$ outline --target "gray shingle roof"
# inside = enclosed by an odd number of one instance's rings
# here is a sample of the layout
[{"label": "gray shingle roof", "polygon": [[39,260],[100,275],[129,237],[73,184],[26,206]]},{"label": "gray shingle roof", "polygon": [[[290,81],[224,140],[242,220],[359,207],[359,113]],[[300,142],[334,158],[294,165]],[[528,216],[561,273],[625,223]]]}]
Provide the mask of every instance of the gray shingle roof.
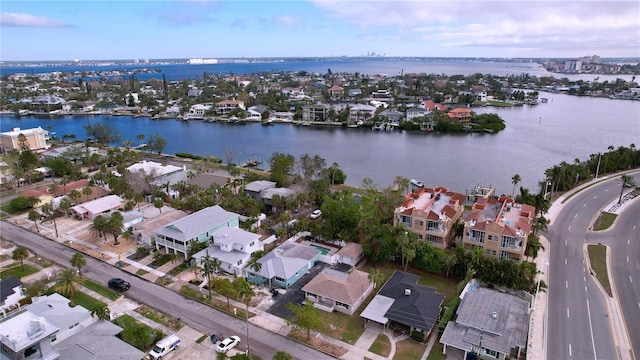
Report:
[{"label": "gray shingle roof", "polygon": [[145,357],[145,353],[121,340],[115,336],[121,332],[122,328],[108,321],[98,321],[83,329],[83,331],[62,341],[56,346],[61,354],[61,359],[80,360],[139,360]]},{"label": "gray shingle roof", "polygon": [[239,215],[227,211],[218,205],[200,210],[197,212],[168,224],[163,227],[156,229],[156,234],[163,235],[178,240],[185,241],[196,237],[201,234],[222,224],[231,221]]},{"label": "gray shingle roof", "polygon": [[18,277],[11,276],[4,279],[0,279],[0,303],[5,301],[9,295],[15,294],[13,289],[23,284]]},{"label": "gray shingle roof", "polygon": [[262,265],[258,274],[263,277],[269,279],[276,276],[284,279],[288,279],[305,266],[312,259],[321,252],[317,249],[307,245],[289,242],[285,242],[258,260]]},{"label": "gray shingle roof", "polygon": [[395,271],[382,288],[378,294],[391,298],[395,300],[393,304],[386,313],[384,317],[402,324],[413,326],[423,329],[430,330],[436,321],[439,315],[441,306],[444,296],[435,292],[435,289],[417,284],[419,276],[402,272]]},{"label": "gray shingle roof", "polygon": [[[529,303],[513,295],[485,288],[479,288],[466,293],[458,309],[456,322],[449,322],[441,338],[440,342],[457,348],[470,350],[474,345],[478,345],[482,334],[482,347],[503,353],[509,354],[513,346],[526,347],[529,319],[528,311]],[[495,311],[496,317],[492,317]]]}]

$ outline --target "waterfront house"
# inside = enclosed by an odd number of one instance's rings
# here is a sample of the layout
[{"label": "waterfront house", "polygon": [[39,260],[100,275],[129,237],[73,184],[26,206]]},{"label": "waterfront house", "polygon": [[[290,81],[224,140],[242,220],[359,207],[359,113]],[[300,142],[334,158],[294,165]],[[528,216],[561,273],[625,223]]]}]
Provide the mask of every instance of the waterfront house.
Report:
[{"label": "waterfront house", "polygon": [[191,106],[189,110],[188,117],[194,119],[203,119],[206,115],[211,109],[213,105],[205,104],[196,104]]},{"label": "waterfront house", "polygon": [[384,330],[393,324],[403,327],[408,327],[410,333],[417,332],[422,333],[426,340],[433,329],[440,315],[441,307],[444,295],[438,294],[435,289],[418,284],[419,276],[399,271],[395,271],[372,300],[363,311],[360,316],[365,319],[365,327],[375,323],[383,325]]},{"label": "waterfront house", "polygon": [[250,268],[246,270],[248,280],[257,284],[268,284],[270,289],[275,286],[287,289],[304,275],[314,266],[319,262],[319,258],[321,251],[311,246],[297,243],[292,241],[288,241],[275,248],[257,261],[261,264],[261,269],[257,272]]},{"label": "waterfront house", "polygon": [[464,210],[465,195],[450,191],[445,187],[427,188],[421,187],[407,194],[403,203],[395,209],[394,226],[402,226],[408,231],[415,233],[420,240],[424,240],[437,247],[442,248],[448,247],[453,239],[454,233],[454,225],[461,216]]},{"label": "waterfront house", "polygon": [[398,124],[402,121],[404,117],[404,113],[401,112],[395,109],[387,109],[389,110],[384,110],[378,114],[378,117],[385,119],[386,122],[389,122],[394,124]]},{"label": "waterfront house", "polygon": [[418,118],[422,118],[428,115],[429,113],[426,109],[418,107],[411,107],[406,110],[406,120],[409,121],[414,121],[414,119]]},{"label": "waterfront house", "polygon": [[329,118],[329,114],[331,107],[326,104],[318,103],[316,104],[306,105],[302,107],[302,120],[305,122],[324,122],[331,121]]},{"label": "waterfront house", "polygon": [[239,225],[239,215],[225,210],[218,205],[206,208],[158,228],[155,231],[155,236],[156,250],[164,249],[168,253],[172,252],[182,254],[187,261],[189,248],[193,242],[210,243],[213,239],[213,234],[219,230],[229,228],[237,228]]},{"label": "waterfront house", "polygon": [[421,103],[421,107],[423,107],[429,113],[430,113],[434,111],[446,111],[447,107],[445,105],[438,103],[433,102],[435,101],[430,100],[426,100]]},{"label": "waterfront house", "polygon": [[471,110],[468,108],[454,108],[447,113],[447,116],[452,119],[456,122],[460,124],[465,124],[471,122],[472,117]]},{"label": "waterfront house", "polygon": [[19,141],[20,135],[24,135],[25,143],[29,150],[38,150],[47,149],[51,146],[48,142],[49,138],[49,133],[40,127],[22,130],[22,129],[16,127],[9,131],[0,133],[0,145],[3,151],[9,151],[14,149],[19,150],[20,148],[20,143]]},{"label": "waterfront house", "polygon": [[460,296],[462,299],[456,313],[456,321],[449,321],[439,341],[443,346],[443,354],[454,356],[458,355],[466,360],[469,353],[475,353],[482,358],[509,359],[520,359],[522,351],[526,349],[530,319],[529,314],[530,303],[514,295],[476,286],[467,286]]},{"label": "waterfront house", "polygon": [[240,109],[245,110],[245,105],[244,101],[238,100],[224,100],[215,104],[216,114],[223,116],[228,115],[236,109]]},{"label": "waterfront house", "polygon": [[277,195],[284,198],[288,198],[293,196],[297,193],[292,189],[276,187],[277,183],[264,180],[260,180],[249,183],[245,187],[245,193],[251,198],[264,204],[268,210],[275,211],[273,201],[273,197]]},{"label": "waterfront house", "polygon": [[516,203],[510,196],[502,196],[498,199],[490,198],[480,198],[473,204],[472,209],[464,218],[465,222],[463,240],[464,247],[471,250],[477,247],[484,251],[486,255],[500,259],[509,259],[518,262],[524,260],[528,236],[532,230],[532,222],[535,216],[535,209],[532,205]]},{"label": "waterfront house", "polygon": [[331,312],[336,311],[349,315],[353,315],[364,301],[374,289],[374,284],[368,280],[368,273],[355,269],[350,266],[339,266],[335,269],[329,268],[325,269],[302,288],[302,290],[305,294],[305,298],[312,302],[314,307],[324,311]]},{"label": "waterfront house", "polygon": [[256,251],[260,251],[264,250],[264,245],[260,239],[260,235],[243,230],[236,227],[229,227],[227,226],[214,231],[210,235],[212,240],[209,246],[205,249],[200,251],[192,256],[201,267],[202,258],[209,256],[211,259],[216,258],[220,261],[220,269],[226,273],[236,276],[243,276],[243,270],[251,258],[251,254]]}]

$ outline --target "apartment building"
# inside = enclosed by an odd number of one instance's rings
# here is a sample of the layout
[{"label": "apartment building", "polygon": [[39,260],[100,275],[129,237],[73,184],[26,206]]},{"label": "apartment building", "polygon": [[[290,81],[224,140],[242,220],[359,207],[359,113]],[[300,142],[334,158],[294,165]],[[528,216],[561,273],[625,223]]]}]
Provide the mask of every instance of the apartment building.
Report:
[{"label": "apartment building", "polygon": [[454,235],[453,227],[456,222],[462,215],[464,208],[465,195],[450,191],[444,187],[438,187],[434,188],[419,188],[406,195],[406,199],[400,206],[395,209],[394,224],[396,226],[403,225],[405,229],[414,233],[418,236],[418,239],[427,241],[431,244],[440,248],[445,248],[452,242]]},{"label": "apartment building", "polygon": [[40,127],[22,130],[19,128],[14,128],[10,131],[0,133],[0,145],[3,151],[7,151],[20,148],[20,143],[19,139],[20,135],[24,135],[26,142],[26,144],[30,150],[35,150],[46,149],[50,147],[50,144],[46,142],[49,140],[48,132]]},{"label": "apartment building", "polygon": [[535,216],[535,208],[530,205],[516,203],[510,196],[503,196],[497,199],[493,198],[480,198],[472,207],[472,211],[464,217],[465,225],[463,239],[464,247],[471,250],[477,247],[485,251],[486,255],[501,259],[509,259],[520,262],[524,259],[528,236],[532,229],[532,222]]}]

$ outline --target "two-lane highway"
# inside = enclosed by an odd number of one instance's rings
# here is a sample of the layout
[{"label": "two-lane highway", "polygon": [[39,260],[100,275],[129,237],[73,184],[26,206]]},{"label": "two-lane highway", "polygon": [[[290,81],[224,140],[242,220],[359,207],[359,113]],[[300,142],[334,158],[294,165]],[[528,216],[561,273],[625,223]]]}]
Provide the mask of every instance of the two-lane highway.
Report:
[{"label": "two-lane highway", "polygon": [[[242,320],[192,300],[166,288],[149,282],[91,257],[86,257],[87,263],[83,268],[83,275],[105,285],[111,277],[121,277],[133,285],[125,295],[136,301],[178,318],[187,325],[205,334],[213,331],[227,335],[234,334],[240,335],[242,339],[242,344],[247,344],[247,339],[241,335],[246,334],[246,323]],[[289,353],[296,359],[335,359],[332,357],[289,339],[256,326],[250,324],[251,352],[263,358],[270,358],[278,351],[283,350]],[[75,251],[61,244],[6,222],[0,222],[3,238],[43,256],[52,261],[63,266],[69,266],[69,261]]]},{"label": "two-lane highway", "polygon": [[616,194],[614,189],[619,189],[619,182],[611,181],[594,185],[578,193],[569,199],[548,229],[547,237],[549,240],[550,254],[548,294],[548,318],[547,355],[550,360],[617,359],[608,313],[605,296],[591,275],[584,261],[585,252],[583,247],[588,229],[593,220],[599,213],[601,208],[610,202]]}]

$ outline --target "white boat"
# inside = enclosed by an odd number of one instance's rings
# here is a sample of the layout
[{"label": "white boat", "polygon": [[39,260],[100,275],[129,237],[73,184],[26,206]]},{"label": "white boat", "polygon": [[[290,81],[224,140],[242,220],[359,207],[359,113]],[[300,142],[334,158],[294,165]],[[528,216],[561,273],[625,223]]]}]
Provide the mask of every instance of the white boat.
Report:
[{"label": "white boat", "polygon": [[413,185],[420,188],[424,187],[424,186],[423,182],[415,179],[411,179],[410,182]]}]

